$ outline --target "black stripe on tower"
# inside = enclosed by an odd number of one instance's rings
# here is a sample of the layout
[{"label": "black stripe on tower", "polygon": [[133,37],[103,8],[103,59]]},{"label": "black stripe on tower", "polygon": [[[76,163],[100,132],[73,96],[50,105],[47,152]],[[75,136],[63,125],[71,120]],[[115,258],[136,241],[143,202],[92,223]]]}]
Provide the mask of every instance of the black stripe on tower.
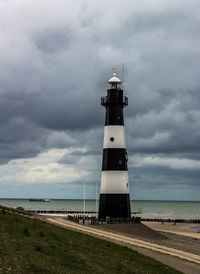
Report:
[{"label": "black stripe on tower", "polygon": [[131,214],[130,205],[130,195],[128,194],[100,194],[100,198],[99,217],[101,219],[106,219],[107,215],[108,216],[112,218],[130,218]]},{"label": "black stripe on tower", "polygon": [[105,148],[107,149],[103,149],[103,156],[102,167],[102,171],[111,170],[121,170],[126,171],[128,170],[127,163],[127,158],[128,160],[126,149],[120,148]]},{"label": "black stripe on tower", "polygon": [[106,109],[105,126],[110,125],[124,125],[123,108],[121,105],[109,105],[111,106],[107,106]]}]

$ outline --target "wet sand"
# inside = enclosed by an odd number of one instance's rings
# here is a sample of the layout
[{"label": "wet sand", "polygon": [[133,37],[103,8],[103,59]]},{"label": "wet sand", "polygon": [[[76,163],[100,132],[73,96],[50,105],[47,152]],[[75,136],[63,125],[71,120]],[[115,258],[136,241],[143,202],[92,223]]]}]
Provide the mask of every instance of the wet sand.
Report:
[{"label": "wet sand", "polygon": [[143,222],[145,225],[154,230],[157,231],[171,233],[182,236],[191,237],[191,238],[200,239],[200,224],[184,223],[178,223],[175,225],[172,223],[162,223],[164,224],[157,222]]}]

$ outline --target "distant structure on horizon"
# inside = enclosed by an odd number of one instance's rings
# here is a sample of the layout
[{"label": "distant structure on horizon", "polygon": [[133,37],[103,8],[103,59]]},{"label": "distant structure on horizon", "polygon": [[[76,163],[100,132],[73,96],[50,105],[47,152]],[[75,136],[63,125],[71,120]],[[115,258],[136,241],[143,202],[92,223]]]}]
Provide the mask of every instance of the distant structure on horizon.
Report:
[{"label": "distant structure on horizon", "polygon": [[129,186],[128,181],[128,168],[127,164],[128,158],[126,148],[123,108],[128,105],[128,98],[123,95],[123,91],[121,88],[121,82],[114,71],[112,77],[108,82],[110,87],[107,91],[107,96],[101,98],[101,105],[106,108],[106,112],[104,132],[103,153],[101,181],[99,205],[99,218],[106,219],[106,217],[115,218],[131,218]]}]

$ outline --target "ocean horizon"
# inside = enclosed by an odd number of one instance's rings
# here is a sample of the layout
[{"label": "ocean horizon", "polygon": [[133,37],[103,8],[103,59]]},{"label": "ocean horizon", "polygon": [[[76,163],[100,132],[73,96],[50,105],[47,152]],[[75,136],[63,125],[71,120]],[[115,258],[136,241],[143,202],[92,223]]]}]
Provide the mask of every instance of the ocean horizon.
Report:
[{"label": "ocean horizon", "polygon": [[[143,218],[152,218],[181,219],[200,219],[200,201],[194,201],[156,200],[131,200],[131,212],[140,212],[136,215]],[[42,198],[36,198],[35,197],[36,201],[31,201],[29,200],[34,198],[0,198],[0,204],[3,205],[15,208],[22,207],[27,210],[55,210],[60,211],[64,210],[69,211],[83,211],[84,207],[84,199],[54,199],[48,198],[50,202],[37,201],[37,200]],[[85,199],[85,211],[98,211],[99,201],[94,199]]]}]

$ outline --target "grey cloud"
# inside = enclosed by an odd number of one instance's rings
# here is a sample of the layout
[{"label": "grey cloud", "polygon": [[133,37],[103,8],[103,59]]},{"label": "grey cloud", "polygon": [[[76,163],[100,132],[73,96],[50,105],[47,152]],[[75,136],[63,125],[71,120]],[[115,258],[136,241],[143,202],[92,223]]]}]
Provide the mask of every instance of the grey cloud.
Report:
[{"label": "grey cloud", "polygon": [[166,167],[143,167],[139,168],[129,168],[130,178],[130,182],[131,196],[138,199],[144,199],[155,200],[153,199],[162,200],[164,199],[169,200],[198,200],[199,190],[199,178],[200,174],[197,170],[193,172],[187,170],[185,171],[174,170],[170,168]]},{"label": "grey cloud", "polygon": [[52,29],[48,30],[45,30],[39,33],[37,33],[35,38],[34,41],[39,50],[41,50],[49,54],[57,53],[64,50],[65,51],[70,47],[71,33],[72,32],[60,29],[56,30],[50,30]]},{"label": "grey cloud", "polygon": [[31,123],[24,118],[20,117],[12,118],[7,124],[1,124],[0,129],[0,146],[1,154],[0,158],[3,159],[10,160],[14,158],[21,158],[32,157],[36,155],[44,148],[45,140],[48,134],[46,130],[38,127],[33,123]]},{"label": "grey cloud", "polygon": [[128,133],[128,143],[129,147],[135,151],[139,151],[143,153],[147,152],[152,153],[154,152],[159,153],[176,153],[180,152],[184,153],[189,153],[193,152],[194,156],[200,149],[199,143],[198,141],[200,137],[199,122],[199,118],[200,114],[199,110],[194,108],[190,109],[185,107],[185,100],[183,101],[184,96],[179,98],[179,94],[172,99],[176,101],[171,101],[172,104],[164,105],[163,109],[159,111],[155,110],[143,115],[139,115],[134,119],[128,119],[128,128],[131,129]]},{"label": "grey cloud", "polygon": [[[120,73],[122,61],[125,65],[125,91],[129,99],[129,105],[125,112],[125,116],[127,139],[127,146],[129,153],[176,155],[193,159],[199,159],[200,119],[200,113],[199,109],[200,99],[199,61],[200,57],[199,42],[199,2],[194,0],[184,4],[180,1],[166,2],[156,0],[156,5],[151,2],[140,4],[134,1],[128,1],[127,5],[116,1],[96,3],[79,1],[70,8],[63,0],[59,15],[55,10],[54,4],[45,3],[41,8],[39,2],[26,6],[24,1],[19,0],[14,3],[10,3],[3,6],[1,31],[5,34],[0,49],[0,151],[2,163],[15,158],[24,158],[36,155],[45,149],[69,147],[84,147],[86,152],[81,152],[83,157],[99,156],[102,151],[104,118],[105,110],[100,105],[100,97],[105,95],[107,86],[106,82],[110,75],[111,68],[115,66]],[[76,151],[63,159],[63,163],[76,163]],[[194,173],[182,174],[192,178]],[[174,172],[169,170],[165,178]],[[120,17],[115,15],[124,10]],[[14,18],[13,22],[9,22],[8,18]],[[13,5],[14,9],[9,9]]]},{"label": "grey cloud", "polygon": [[54,131],[48,134],[50,135],[48,136],[46,141],[47,143],[47,147],[50,148],[64,148],[77,145],[77,143],[76,139],[72,138],[70,135],[65,132],[60,132]]},{"label": "grey cloud", "polygon": [[63,156],[58,162],[62,164],[69,165],[73,165],[77,164],[78,160],[80,160],[80,157],[76,155],[68,154],[67,154]]},{"label": "grey cloud", "polygon": [[[180,169],[175,169],[168,167],[149,166],[147,167],[130,167],[129,169],[131,173],[132,175],[133,173],[133,178],[138,178],[140,179],[142,175],[140,174],[151,176],[156,176],[154,177],[160,176],[164,176],[168,185],[173,184],[174,184],[174,181],[178,179],[179,181],[184,182],[185,179],[189,179],[191,178],[196,180],[194,184],[199,185],[199,180],[198,180],[200,176],[200,171],[198,170],[192,170],[184,169],[186,170]],[[160,184],[164,183],[161,180]]]}]

